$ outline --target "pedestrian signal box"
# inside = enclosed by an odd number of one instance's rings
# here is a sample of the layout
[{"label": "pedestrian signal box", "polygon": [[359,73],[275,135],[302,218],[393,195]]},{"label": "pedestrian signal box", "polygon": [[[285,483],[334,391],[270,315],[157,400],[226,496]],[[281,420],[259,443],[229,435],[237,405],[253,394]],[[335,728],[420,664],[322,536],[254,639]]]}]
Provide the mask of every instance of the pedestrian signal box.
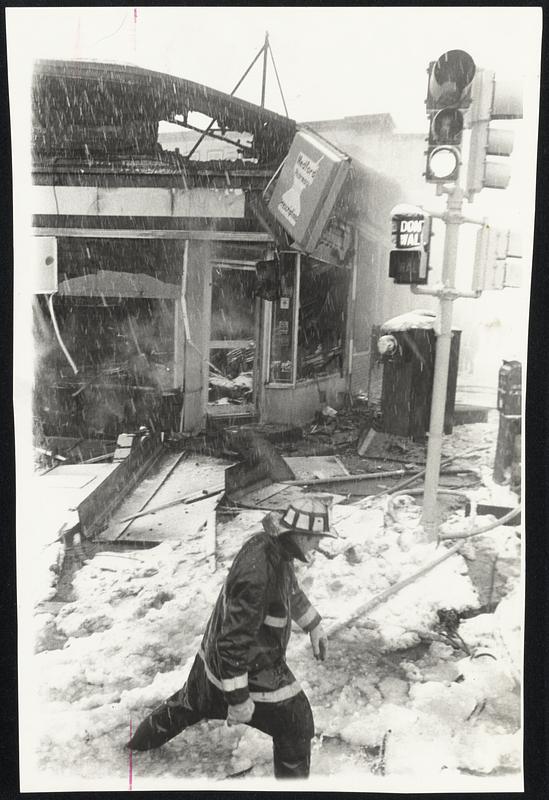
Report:
[{"label": "pedestrian signal box", "polygon": [[427,284],[428,274],[429,248],[431,230],[431,218],[419,208],[414,206],[401,205],[394,208],[392,214],[392,247],[389,260],[389,276],[398,284]]}]

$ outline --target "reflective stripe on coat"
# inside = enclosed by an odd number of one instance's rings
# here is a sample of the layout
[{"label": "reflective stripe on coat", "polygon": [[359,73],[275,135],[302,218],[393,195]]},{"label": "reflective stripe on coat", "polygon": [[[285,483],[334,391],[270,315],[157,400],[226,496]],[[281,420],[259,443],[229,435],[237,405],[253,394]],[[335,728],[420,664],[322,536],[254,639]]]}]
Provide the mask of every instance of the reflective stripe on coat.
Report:
[{"label": "reflective stripe on coat", "polygon": [[301,689],[285,660],[286,650],[291,631],[292,619],[308,632],[320,622],[320,617],[298,585],[291,560],[296,553],[291,551],[286,537],[274,537],[267,533],[258,533],[245,542],[232,564],[209,621],[202,641],[201,652],[209,679],[222,690],[228,703],[232,705],[243,702],[250,696],[256,701],[277,702],[296,695]]}]

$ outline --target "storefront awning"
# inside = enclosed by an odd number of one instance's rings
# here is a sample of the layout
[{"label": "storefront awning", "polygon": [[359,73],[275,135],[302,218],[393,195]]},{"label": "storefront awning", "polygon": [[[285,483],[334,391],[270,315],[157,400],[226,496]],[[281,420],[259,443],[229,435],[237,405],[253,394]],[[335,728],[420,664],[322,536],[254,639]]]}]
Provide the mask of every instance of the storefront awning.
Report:
[{"label": "storefront awning", "polygon": [[72,296],[115,298],[156,298],[177,299],[182,292],[179,286],[161,281],[148,275],[125,272],[99,270],[98,272],[74,278],[67,279],[59,283],[58,294]]}]

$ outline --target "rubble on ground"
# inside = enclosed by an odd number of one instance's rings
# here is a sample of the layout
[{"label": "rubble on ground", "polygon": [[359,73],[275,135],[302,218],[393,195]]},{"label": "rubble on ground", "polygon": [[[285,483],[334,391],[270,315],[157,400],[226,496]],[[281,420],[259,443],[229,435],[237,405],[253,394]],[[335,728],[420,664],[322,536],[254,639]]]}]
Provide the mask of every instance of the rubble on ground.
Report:
[{"label": "rubble on ground", "polygon": [[[387,513],[387,497],[380,496],[363,506],[335,505],[332,519],[341,539],[327,541],[312,565],[296,565],[300,582],[329,627],[339,620],[346,620],[331,636],[327,662],[314,661],[305,635],[295,628],[288,651],[288,662],[310,699],[316,723],[311,776],[328,778],[354,771],[366,782],[374,776],[405,780],[420,791],[426,776],[446,786],[464,776],[490,777],[521,772],[521,706],[520,691],[522,640],[521,545],[519,528],[503,525],[463,542],[461,551],[365,614],[348,619],[350,611],[437,558],[449,544],[423,541],[418,500],[410,495],[397,505],[396,519]],[[109,777],[109,788],[126,785],[129,757],[123,746],[133,725],[184,683],[226,571],[243,541],[260,528],[261,510],[237,510],[217,518],[217,571],[212,573],[201,538],[166,541],[152,549],[98,552],[73,575],[74,598],[56,614],[38,614],[33,668],[38,694],[33,726],[37,765],[47,785],[67,776],[98,787],[98,774]],[[249,781],[271,779],[271,740],[257,731],[213,721],[198,724],[156,751],[133,755],[133,789],[155,780],[170,780],[175,788],[204,777],[219,780],[235,773]],[[460,508],[446,522],[444,531],[465,531],[473,522]]]}]

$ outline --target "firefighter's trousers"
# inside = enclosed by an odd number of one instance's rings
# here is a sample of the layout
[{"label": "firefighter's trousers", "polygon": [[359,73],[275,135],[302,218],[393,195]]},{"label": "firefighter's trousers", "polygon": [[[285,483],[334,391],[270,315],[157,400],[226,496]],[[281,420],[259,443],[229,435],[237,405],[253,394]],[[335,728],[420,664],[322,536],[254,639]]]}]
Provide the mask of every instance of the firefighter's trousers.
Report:
[{"label": "firefighter's trousers", "polygon": [[[133,750],[147,750],[159,747],[190,726],[204,719],[226,719],[228,707],[222,692],[207,679],[202,659],[197,655],[185,686],[158,707],[139,725],[127,746]],[[274,773],[277,778],[308,778],[310,767],[311,740],[314,735],[314,722],[309,702],[303,691],[289,699],[278,703],[257,702],[249,725],[271,736],[273,740],[273,753]]]}]

